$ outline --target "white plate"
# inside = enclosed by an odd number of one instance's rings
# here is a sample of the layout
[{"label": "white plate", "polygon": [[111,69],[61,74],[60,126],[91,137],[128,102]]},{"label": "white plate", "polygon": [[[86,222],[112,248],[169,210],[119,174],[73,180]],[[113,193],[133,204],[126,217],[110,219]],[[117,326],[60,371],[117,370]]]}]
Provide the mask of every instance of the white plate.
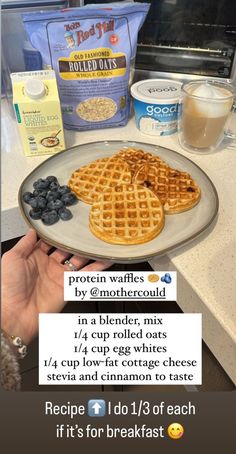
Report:
[{"label": "white plate", "polygon": [[[157,146],[144,143],[121,141],[107,141],[79,145],[50,157],[25,178],[19,190],[19,203],[22,213],[28,224],[36,230],[39,236],[52,245],[75,254],[81,255],[96,259],[98,258],[109,259],[116,262],[125,263],[145,261],[154,256],[160,256],[181,246],[194,239],[207,229],[217,215],[219,202],[215,187],[207,175],[195,164],[190,160],[174,151]],[[171,167],[188,172],[201,188],[201,200],[193,209],[176,215],[166,215],[165,220],[165,226],[160,235],[147,243],[135,245],[112,245],[98,239],[90,232],[88,223],[90,206],[80,201],[70,209],[73,213],[73,218],[69,221],[61,221],[51,226],[45,226],[40,220],[36,221],[31,219],[28,214],[30,207],[22,201],[22,194],[27,191],[32,191],[33,182],[39,178],[44,178],[49,175],[55,175],[61,185],[67,184],[70,176],[74,170],[96,159],[109,156],[121,149],[121,148],[134,147],[158,155],[168,163]]]}]

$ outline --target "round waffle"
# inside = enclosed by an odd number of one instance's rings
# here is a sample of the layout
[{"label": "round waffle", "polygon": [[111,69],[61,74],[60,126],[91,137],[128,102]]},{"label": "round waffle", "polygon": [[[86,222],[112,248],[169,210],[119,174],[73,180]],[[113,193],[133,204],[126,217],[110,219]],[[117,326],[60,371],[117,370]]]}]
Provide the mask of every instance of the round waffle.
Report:
[{"label": "round waffle", "polygon": [[151,163],[146,163],[139,166],[133,178],[133,182],[136,184],[144,185],[154,192],[160,199],[163,205],[166,214],[176,214],[190,209],[196,205],[199,202],[201,195],[200,189],[196,183],[188,173],[173,169],[164,163],[157,166]]},{"label": "round waffle", "polygon": [[107,187],[112,187],[118,184],[127,183],[131,183],[131,175],[128,164],[117,158],[112,157],[110,158],[105,158],[96,160],[85,166],[84,166],[73,172],[68,183],[68,185],[72,191],[76,194],[78,198],[91,205],[97,199],[99,194]]},{"label": "round waffle", "polygon": [[140,244],[149,241],[158,235],[164,227],[164,213],[162,205],[157,196],[150,190],[142,186],[134,184],[123,184],[115,187],[107,188],[101,193],[98,199],[92,206],[90,212],[90,221],[89,226],[93,234],[104,241],[113,244]]},{"label": "round waffle", "polygon": [[140,165],[146,162],[155,163],[157,167],[158,166],[165,163],[163,162],[159,156],[153,155],[150,153],[144,152],[143,150],[139,149],[131,148],[131,147],[124,150],[120,150],[115,156],[125,161],[130,166],[130,170],[133,176],[135,174],[137,170]]}]

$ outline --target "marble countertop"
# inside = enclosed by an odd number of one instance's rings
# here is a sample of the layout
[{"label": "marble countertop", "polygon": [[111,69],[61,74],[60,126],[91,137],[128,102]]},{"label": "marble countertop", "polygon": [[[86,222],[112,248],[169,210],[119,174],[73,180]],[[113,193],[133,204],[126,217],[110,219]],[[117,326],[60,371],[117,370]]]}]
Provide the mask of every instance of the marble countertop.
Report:
[{"label": "marble countertop", "polygon": [[[67,147],[79,144],[102,140],[127,140],[145,142],[170,148],[188,157],[203,169],[208,175],[214,184],[218,192],[220,205],[218,220],[203,235],[189,244],[166,256],[156,259],[149,261],[155,270],[178,270],[178,303],[183,311],[195,313],[199,312],[203,313],[203,339],[236,385],[236,280],[234,274],[236,270],[236,205],[235,201],[236,185],[236,147],[229,142],[224,142],[220,150],[212,154],[190,154],[182,149],[178,142],[177,134],[167,137],[156,137],[142,134],[136,129],[133,117],[126,127],[82,132],[65,131],[65,136]],[[2,241],[22,235],[27,231],[27,227],[21,217],[17,199],[19,186],[28,173],[49,156],[31,157],[25,157],[22,150],[17,127],[11,107],[10,108],[5,99],[2,104]]]}]

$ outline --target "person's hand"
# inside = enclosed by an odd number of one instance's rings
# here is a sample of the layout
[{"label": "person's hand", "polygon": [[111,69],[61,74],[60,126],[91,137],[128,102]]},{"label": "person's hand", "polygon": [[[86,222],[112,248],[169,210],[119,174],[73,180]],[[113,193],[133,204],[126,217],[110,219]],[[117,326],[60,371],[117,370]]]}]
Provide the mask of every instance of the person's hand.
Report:
[{"label": "person's hand", "polygon": [[[21,337],[24,343],[28,344],[38,334],[38,314],[41,312],[52,313],[61,311],[66,303],[64,301],[64,271],[69,271],[70,269],[64,262],[71,254],[63,252],[57,249],[49,255],[47,254],[52,247],[41,241],[37,241],[36,231],[30,229],[26,236],[21,239],[12,249],[3,255],[2,260],[2,307],[1,322],[2,328],[7,334]],[[111,262],[107,261],[97,261],[86,266],[89,260],[82,257],[72,256],[69,261],[80,270],[85,271],[101,271],[111,266]]]}]

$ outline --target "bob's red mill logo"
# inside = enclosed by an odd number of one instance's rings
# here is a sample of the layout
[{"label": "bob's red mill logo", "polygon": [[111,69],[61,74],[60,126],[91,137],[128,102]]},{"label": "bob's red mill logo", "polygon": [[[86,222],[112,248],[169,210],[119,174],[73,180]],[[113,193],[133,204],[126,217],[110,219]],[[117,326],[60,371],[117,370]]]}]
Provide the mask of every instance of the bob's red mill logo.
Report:
[{"label": "bob's red mill logo", "polygon": [[79,46],[83,42],[93,36],[97,35],[98,40],[106,33],[114,30],[114,18],[108,21],[98,22],[92,25],[88,30],[82,30],[80,22],[73,22],[69,24],[64,24],[65,33],[64,37],[69,45],[71,40],[71,45],[68,47],[74,47],[75,45]]}]

